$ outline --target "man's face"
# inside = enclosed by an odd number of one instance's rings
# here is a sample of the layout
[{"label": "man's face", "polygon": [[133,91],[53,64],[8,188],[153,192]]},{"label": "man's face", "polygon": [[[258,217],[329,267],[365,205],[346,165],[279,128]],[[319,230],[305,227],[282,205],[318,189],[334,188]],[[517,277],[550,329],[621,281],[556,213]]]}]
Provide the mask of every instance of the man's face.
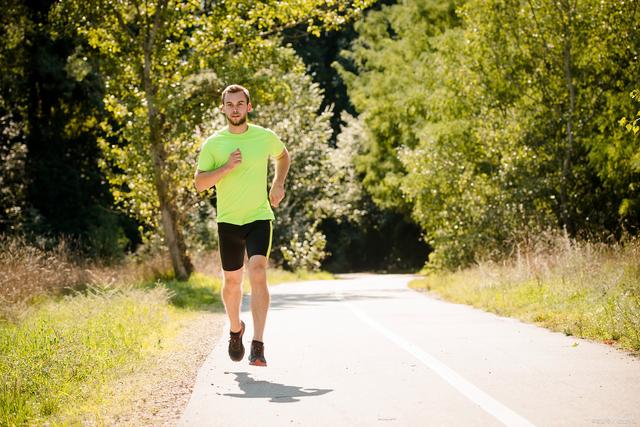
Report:
[{"label": "man's face", "polygon": [[228,120],[232,125],[237,126],[244,124],[247,119],[247,114],[252,111],[251,104],[247,102],[246,95],[242,92],[236,92],[234,93],[227,93],[225,96],[224,103],[222,107],[222,110]]}]

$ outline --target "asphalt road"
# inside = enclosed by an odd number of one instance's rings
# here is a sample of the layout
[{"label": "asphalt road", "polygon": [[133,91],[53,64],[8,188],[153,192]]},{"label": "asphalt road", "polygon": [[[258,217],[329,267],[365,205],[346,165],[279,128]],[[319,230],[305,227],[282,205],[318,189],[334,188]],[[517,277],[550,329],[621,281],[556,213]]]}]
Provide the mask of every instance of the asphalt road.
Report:
[{"label": "asphalt road", "polygon": [[[269,366],[265,368],[250,366],[247,360],[232,363],[227,356],[227,332],[222,336],[199,372],[193,394],[180,421],[181,426],[498,426],[640,426],[640,360],[608,346],[579,339],[461,305],[448,303],[406,288],[409,276],[387,275],[353,275],[338,280],[285,284],[271,288],[272,300],[265,335],[265,353]],[[248,302],[245,298],[242,317],[246,324],[245,347],[249,345],[252,334]]]}]

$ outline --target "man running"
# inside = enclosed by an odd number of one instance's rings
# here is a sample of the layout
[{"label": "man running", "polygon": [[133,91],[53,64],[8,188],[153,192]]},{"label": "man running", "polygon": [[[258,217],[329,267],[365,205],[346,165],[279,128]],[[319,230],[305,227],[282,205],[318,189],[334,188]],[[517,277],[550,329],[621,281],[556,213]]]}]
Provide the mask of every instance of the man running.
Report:
[{"label": "man running", "polygon": [[[224,275],[222,297],[230,323],[229,357],[234,361],[242,360],[245,350],[242,340],[246,325],[240,319],[244,258],[246,249],[248,260],[248,273],[251,286],[251,308],[254,325],[254,333],[249,359],[250,365],[265,366],[263,335],[270,298],[267,286],[266,273],[269,254],[271,248],[273,212],[269,203],[277,208],[285,195],[284,186],[290,163],[289,153],[275,132],[247,122],[247,116],[252,109],[249,91],[240,85],[229,85],[222,93],[222,111],[226,118],[228,126],[216,132],[205,141],[200,150],[195,178],[195,186],[199,192],[215,186],[217,193],[217,213],[220,253]],[[267,174],[269,157],[275,158],[275,174],[267,199]]]}]

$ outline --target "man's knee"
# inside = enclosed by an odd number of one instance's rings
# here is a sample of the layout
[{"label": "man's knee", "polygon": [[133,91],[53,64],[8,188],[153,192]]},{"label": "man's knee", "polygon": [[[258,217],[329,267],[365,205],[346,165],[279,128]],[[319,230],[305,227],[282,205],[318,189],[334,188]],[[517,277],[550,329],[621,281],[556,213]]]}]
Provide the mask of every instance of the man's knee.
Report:
[{"label": "man's knee", "polygon": [[250,259],[248,267],[249,273],[251,279],[259,279],[266,276],[267,264],[266,257],[262,256],[254,256]]},{"label": "man's knee", "polygon": [[242,281],[242,269],[238,272],[229,273],[225,272],[224,274],[223,283],[223,287],[230,290],[240,288]]},{"label": "man's knee", "polygon": [[254,266],[249,269],[249,274],[250,278],[252,281],[259,280],[266,278],[266,266],[256,265],[258,266]]}]

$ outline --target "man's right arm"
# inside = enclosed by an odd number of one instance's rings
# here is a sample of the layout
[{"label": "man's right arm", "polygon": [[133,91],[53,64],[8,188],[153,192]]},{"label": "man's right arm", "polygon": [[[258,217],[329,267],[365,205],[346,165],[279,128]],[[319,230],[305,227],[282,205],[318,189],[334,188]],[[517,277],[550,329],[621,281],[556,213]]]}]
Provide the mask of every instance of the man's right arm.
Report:
[{"label": "man's right arm", "polygon": [[231,153],[227,162],[222,166],[216,169],[209,171],[196,170],[194,178],[194,183],[197,191],[200,192],[208,189],[217,184],[220,180],[234,169],[242,160],[240,150],[238,149]]},{"label": "man's right arm", "polygon": [[227,165],[223,165],[223,166],[217,169],[210,171],[205,171],[197,170],[194,179],[195,187],[198,192],[201,192],[210,188],[217,184],[230,170]]}]

